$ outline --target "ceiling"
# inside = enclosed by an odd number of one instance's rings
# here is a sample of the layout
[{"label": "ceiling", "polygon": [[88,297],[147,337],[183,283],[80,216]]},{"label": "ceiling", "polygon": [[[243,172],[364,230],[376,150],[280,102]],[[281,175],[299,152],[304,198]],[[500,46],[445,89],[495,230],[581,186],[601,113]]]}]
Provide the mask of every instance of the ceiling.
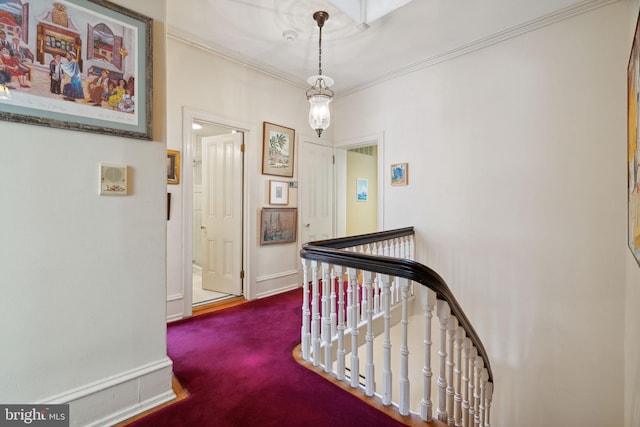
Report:
[{"label": "ceiling", "polygon": [[401,7],[377,19],[355,20],[332,4],[350,3],[351,16],[358,17],[359,2],[366,2],[368,12],[376,11],[377,4],[370,0],[182,0],[168,2],[167,20],[169,36],[201,47],[303,87],[307,86],[307,77],[318,73],[318,27],[312,16],[315,11],[324,10],[330,14],[324,26],[322,38],[322,72],[335,80],[333,89],[338,97],[395,76],[433,64],[618,0],[412,0],[392,0]]}]

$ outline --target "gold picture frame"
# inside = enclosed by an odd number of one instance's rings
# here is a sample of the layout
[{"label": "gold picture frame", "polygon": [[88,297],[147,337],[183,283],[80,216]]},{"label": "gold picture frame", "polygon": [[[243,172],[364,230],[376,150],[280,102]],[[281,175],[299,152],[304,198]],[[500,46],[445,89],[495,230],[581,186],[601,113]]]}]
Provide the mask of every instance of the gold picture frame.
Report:
[{"label": "gold picture frame", "polygon": [[176,185],[180,183],[180,152],[176,150],[167,150],[167,183],[170,184]]},{"label": "gold picture frame", "polygon": [[261,218],[260,233],[260,245],[292,243],[296,242],[297,238],[297,208],[262,208],[260,218]]},{"label": "gold picture frame", "polygon": [[391,165],[391,185],[396,186],[404,185],[408,185],[408,163],[399,163]]},{"label": "gold picture frame", "polygon": [[262,166],[262,174],[286,177],[293,177],[294,165],[295,130],[293,129],[267,122],[263,122],[263,143]]}]

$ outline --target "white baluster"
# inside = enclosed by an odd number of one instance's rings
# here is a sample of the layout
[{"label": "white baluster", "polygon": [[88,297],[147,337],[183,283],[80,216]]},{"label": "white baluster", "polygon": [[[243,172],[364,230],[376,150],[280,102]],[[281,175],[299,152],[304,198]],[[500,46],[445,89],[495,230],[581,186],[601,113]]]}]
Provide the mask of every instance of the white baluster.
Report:
[{"label": "white baluster", "polygon": [[381,288],[378,277],[376,275],[376,278],[373,283],[373,313],[376,314],[380,312],[381,311],[380,298]]},{"label": "white baluster", "polygon": [[337,330],[336,295],[336,283],[337,277],[336,279],[335,269],[331,269],[331,280],[330,284],[331,290],[330,304],[331,320],[331,336],[332,338],[336,336]]},{"label": "white baluster", "polygon": [[306,259],[302,259],[303,275],[303,293],[302,316],[301,341],[302,347],[302,354],[303,360],[308,361],[310,356],[310,321],[311,313],[309,307],[309,283],[308,270],[310,261]]},{"label": "white baluster", "polygon": [[477,359],[477,350],[475,346],[471,347],[469,362],[469,389],[468,393],[469,401],[469,407],[468,424],[464,427],[469,427],[474,424],[475,414],[476,414],[474,405],[475,385],[475,366]]},{"label": "white baluster", "polygon": [[390,323],[391,319],[390,302],[390,286],[389,275],[376,275],[382,287],[382,309],[384,313],[384,337],[383,346],[384,364],[382,374],[382,405],[390,405],[392,402],[392,382],[391,359],[391,346],[390,332],[391,328]]},{"label": "white baluster", "polygon": [[358,304],[355,303],[358,301],[358,295],[357,270],[349,267],[349,276],[354,283],[352,285],[352,301],[353,301],[351,313],[352,322],[351,329],[352,346],[351,351],[351,376],[350,383],[352,388],[357,388],[359,384],[359,367],[358,344],[358,324],[359,320],[358,315]]},{"label": "white baluster", "polygon": [[384,243],[384,255],[386,256],[390,256],[390,245],[389,240],[385,240]]},{"label": "white baluster", "polygon": [[475,384],[474,395],[474,426],[480,426],[480,408],[481,386],[481,378],[484,362],[482,358],[478,355],[475,362],[475,371],[474,380]]},{"label": "white baluster", "polygon": [[440,370],[438,379],[439,397],[437,412],[438,421],[447,422],[446,399],[446,389],[447,385],[446,376],[446,359],[447,355],[446,346],[446,340],[450,311],[449,305],[444,301],[438,299],[437,304],[438,317],[440,322],[440,347],[438,352],[440,360]]},{"label": "white baluster", "polygon": [[462,393],[462,427],[469,427],[469,410],[470,406],[469,401],[469,384],[470,360],[469,362],[471,347],[471,342],[470,338],[465,338],[463,342],[463,362]]},{"label": "white baluster", "polygon": [[456,358],[455,367],[455,394],[454,415],[455,425],[459,426],[462,425],[462,372],[465,365],[462,356],[462,348],[465,337],[465,330],[460,326],[456,330],[455,343]]},{"label": "white baluster", "polygon": [[458,327],[458,319],[454,316],[450,316],[448,324],[448,331],[447,372],[447,386],[446,390],[447,396],[447,421],[449,425],[453,425],[454,421],[454,383],[455,385],[454,372],[455,358],[454,342]]},{"label": "white baluster", "polygon": [[374,335],[373,330],[373,321],[372,284],[373,274],[369,271],[363,271],[363,287],[364,297],[367,303],[366,320],[367,324],[366,343],[366,347],[367,359],[365,371],[366,372],[365,395],[369,396],[373,396],[375,392],[375,370],[373,348]]},{"label": "white baluster", "polygon": [[319,302],[318,264],[317,260],[311,262],[312,274],[312,317],[311,332],[313,365],[318,366],[320,359],[320,346],[321,342],[320,337],[320,325]]},{"label": "white baluster", "polygon": [[432,422],[432,417],[431,382],[433,374],[431,366],[431,349],[432,345],[431,334],[433,311],[436,304],[436,293],[429,289],[423,286],[422,290],[425,321],[424,354],[423,381],[423,397],[421,401],[421,419],[428,422]]},{"label": "white baluster", "polygon": [[324,344],[324,369],[326,373],[331,374],[332,372],[332,347],[331,324],[331,309],[329,305],[331,299],[330,294],[331,281],[330,276],[330,265],[324,262],[322,265],[322,331],[321,329],[322,341]]},{"label": "white baluster", "polygon": [[408,415],[410,410],[410,384],[408,376],[408,359],[409,355],[408,342],[408,291],[409,281],[405,278],[400,278],[398,279],[401,291],[402,315],[401,323],[402,327],[402,342],[400,350],[400,363],[399,413],[404,416]]},{"label": "white baluster", "polygon": [[489,382],[488,381],[486,388],[486,410],[485,423],[485,427],[491,427],[490,420],[490,413],[492,400],[493,390],[493,383]]},{"label": "white baluster", "polygon": [[344,342],[345,318],[344,282],[342,266],[336,266],[335,268],[337,273],[338,281],[338,306],[337,331],[338,339],[337,362],[337,370],[336,375],[338,380],[344,380],[345,376],[345,354],[346,354]]},{"label": "white baluster", "polygon": [[410,236],[409,245],[409,259],[414,260],[415,260],[415,248],[414,235],[412,235]]},{"label": "white baluster", "polygon": [[347,327],[354,327],[354,324],[352,316],[352,312],[354,303],[353,298],[353,285],[355,281],[355,277],[352,277],[352,270],[355,275],[355,269],[347,269],[348,274],[347,297],[347,312],[346,310],[347,318]]},{"label": "white baluster", "polygon": [[481,384],[480,392],[479,415],[479,421],[480,419],[479,426],[484,427],[485,423],[485,418],[486,414],[485,409],[486,389],[488,377],[488,372],[486,368],[483,368],[481,374],[480,378]]}]

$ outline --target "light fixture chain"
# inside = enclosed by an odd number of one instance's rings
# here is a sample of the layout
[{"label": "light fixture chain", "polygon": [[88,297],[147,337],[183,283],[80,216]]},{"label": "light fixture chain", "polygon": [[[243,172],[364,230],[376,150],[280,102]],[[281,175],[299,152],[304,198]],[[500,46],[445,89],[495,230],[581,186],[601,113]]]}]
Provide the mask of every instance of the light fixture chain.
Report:
[{"label": "light fixture chain", "polygon": [[322,67],[321,63],[322,53],[322,26],[320,26],[319,33],[319,75],[322,75]]}]

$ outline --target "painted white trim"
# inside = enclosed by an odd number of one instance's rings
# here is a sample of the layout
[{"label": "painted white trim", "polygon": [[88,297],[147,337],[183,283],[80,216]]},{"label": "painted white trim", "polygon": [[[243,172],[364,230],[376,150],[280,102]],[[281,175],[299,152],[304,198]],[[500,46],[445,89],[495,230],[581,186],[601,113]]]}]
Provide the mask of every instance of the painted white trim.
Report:
[{"label": "painted white trim", "polygon": [[194,34],[184,31],[172,26],[168,26],[167,37],[202,50],[206,52],[220,56],[230,61],[244,66],[269,76],[273,78],[301,88],[306,90],[309,86],[304,78],[287,73],[281,70],[272,68],[263,63],[258,63],[249,58],[240,55],[236,52],[217,45]]},{"label": "painted white trim", "polygon": [[177,395],[172,391],[156,396],[112,414],[110,415],[86,424],[87,427],[100,426],[111,426],[126,420],[144,412],[171,401],[175,399]]},{"label": "painted white trim", "polygon": [[295,289],[299,288],[301,286],[297,283],[292,285],[283,287],[276,289],[270,290],[266,292],[258,294],[257,297],[258,299],[267,297],[275,295]]},{"label": "painted white trim", "polygon": [[273,274],[256,277],[256,283],[282,278],[298,274],[298,270],[288,270],[290,271],[286,271]]},{"label": "painted white trim", "polygon": [[[451,49],[422,59],[402,67],[397,68],[368,80],[359,85],[342,90],[336,95],[336,99],[349,95],[376,85],[473,52],[544,27],[620,1],[621,0],[586,0],[581,2],[550,13],[526,22],[461,45]],[[276,70],[264,64],[242,56],[237,53],[174,27],[168,26],[167,36],[174,39],[211,53],[221,56],[227,59],[291,84],[305,89],[309,86],[299,77],[288,74],[280,70]]]},{"label": "painted white trim", "polygon": [[146,375],[154,373],[169,368],[170,373],[173,364],[170,358],[166,357],[157,361],[111,376],[65,392],[54,395],[37,402],[35,404],[63,404],[81,399],[85,397],[108,389],[117,385],[137,379]]},{"label": "painted white trim", "polygon": [[[246,147],[252,147],[257,143],[255,135],[260,133],[255,129],[261,129],[261,125],[250,124],[186,106],[182,107],[182,147],[183,151],[182,158],[182,241],[183,260],[181,268],[182,270],[184,298],[182,318],[191,317],[192,313],[193,283],[192,266],[192,230],[193,222],[192,215],[184,213],[191,211],[193,204],[193,164],[190,160],[194,157],[196,136],[191,126],[194,120],[204,121],[219,126],[244,132],[244,143]],[[245,274],[243,285],[244,298],[251,299],[252,286],[251,273],[251,245],[250,214],[252,207],[249,191],[251,183],[251,172],[253,168],[253,150],[247,148],[244,153],[243,224],[243,267]],[[175,320],[175,316],[170,317]]]},{"label": "painted white trim", "polygon": [[166,301],[169,302],[179,300],[184,298],[184,293],[177,293],[179,294],[175,294],[168,296],[167,297]]}]

